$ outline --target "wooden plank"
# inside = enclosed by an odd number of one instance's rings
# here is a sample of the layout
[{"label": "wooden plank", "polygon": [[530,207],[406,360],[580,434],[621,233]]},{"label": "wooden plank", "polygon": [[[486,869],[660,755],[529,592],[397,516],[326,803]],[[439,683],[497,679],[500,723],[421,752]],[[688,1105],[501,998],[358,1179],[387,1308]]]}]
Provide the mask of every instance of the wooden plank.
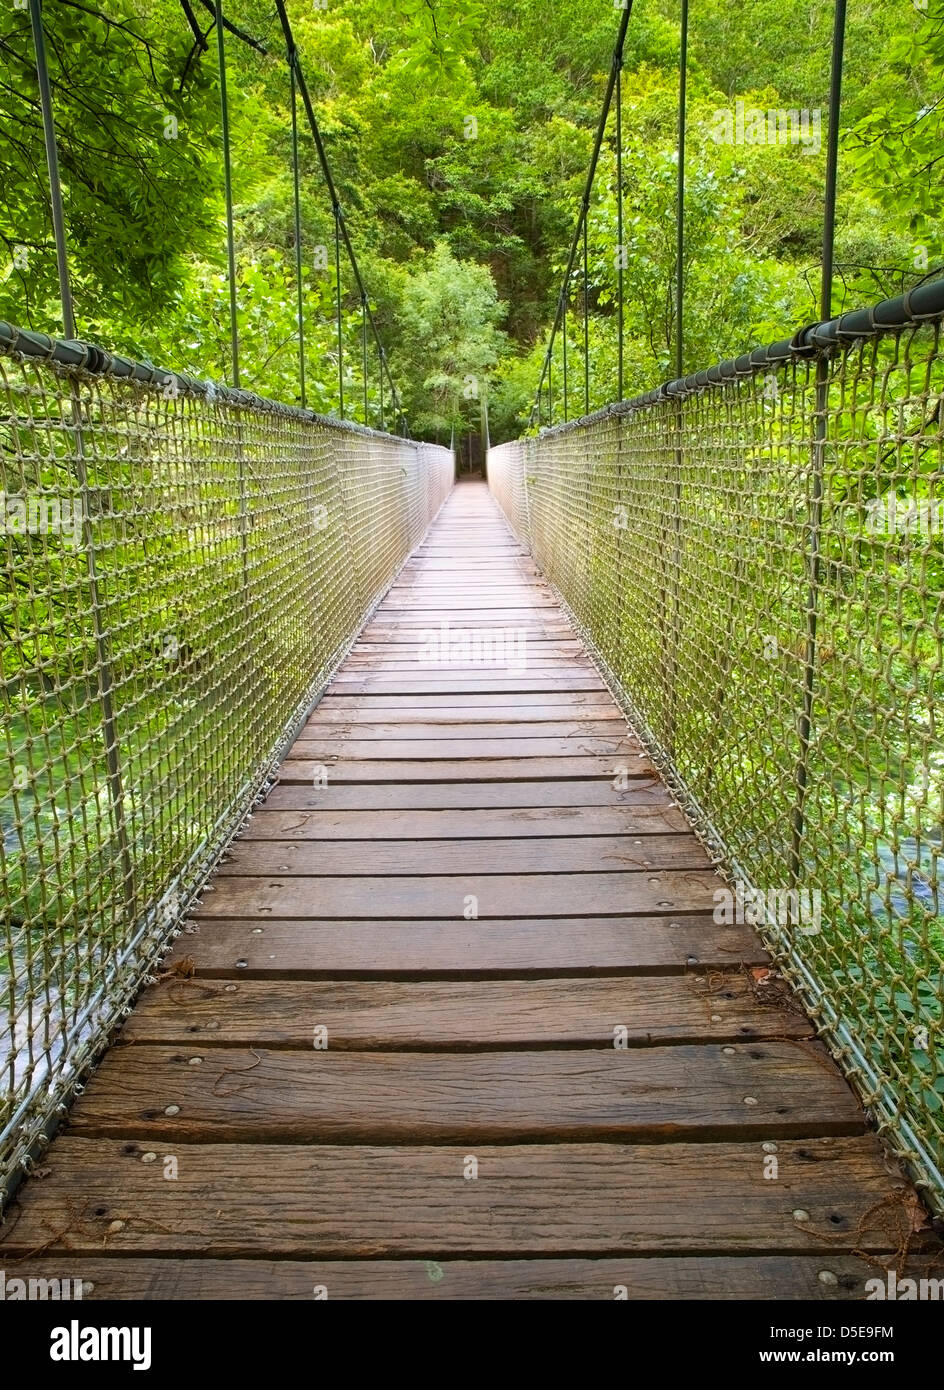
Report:
[{"label": "wooden plank", "polygon": [[520,582],[548,590],[550,586],[528,554],[508,549],[476,546],[465,551],[457,542],[445,535],[435,551],[422,551],[416,553],[406,561],[396,580],[397,585],[412,580],[434,584],[454,585],[457,580],[483,578],[482,588],[498,584]]},{"label": "wooden plank", "polygon": [[[509,782],[542,779],[598,779],[611,782],[619,774],[634,778],[650,778],[656,771],[647,756],[631,753],[627,755],[546,757],[521,755],[507,758],[483,758],[469,757],[451,760],[393,759],[364,759],[349,762],[339,758],[329,762],[328,779],[339,783],[469,781]],[[313,784],[316,778],[322,780],[328,759],[306,759],[303,747],[297,743],[279,770],[280,781]]]},{"label": "wooden plank", "polygon": [[480,659],[465,653],[461,660],[453,660],[436,652],[429,655],[410,653],[400,657],[393,655],[351,655],[344,665],[344,675],[353,678],[384,676],[424,677],[429,673],[440,672],[447,675],[454,671],[472,670],[481,677],[491,677],[507,673],[513,675],[526,673],[535,677],[551,676],[566,672],[593,671],[593,665],[586,659],[575,659],[569,656],[552,657],[534,653],[516,641],[513,647],[499,647],[496,657],[484,651]]},{"label": "wooden plank", "polygon": [[[454,610],[435,612],[421,606],[387,609],[382,605],[376,610],[370,625],[382,628],[395,628],[402,632],[409,632],[415,641],[419,635],[444,621],[454,622],[457,616]],[[528,632],[539,632],[573,638],[574,631],[558,608],[533,609],[524,603],[502,613],[502,625],[512,625],[517,630]],[[481,628],[493,631],[496,625],[496,614],[494,610],[480,610],[464,609],[461,615],[461,625],[464,630]],[[359,635],[366,636],[370,630],[369,626]]]},{"label": "wooden plank", "polygon": [[670,1141],[766,1140],[863,1133],[865,1116],[844,1079],[813,1053],[814,1045],[783,1041],[626,1049],[438,1052],[331,1051],[311,1047],[312,1031],[323,1019],[311,1016],[307,1050],[171,1047],[160,1045],[117,1047],[108,1053],[70,1113],[69,1133],[81,1137],[125,1136],[171,1146],[180,1143],[437,1143],[460,1144],[601,1140],[654,1143]]},{"label": "wooden plank", "polygon": [[481,599],[484,607],[490,608],[498,602],[520,601],[523,607],[537,597],[543,604],[555,601],[547,586],[525,581],[516,581],[509,575],[502,581],[483,585],[472,572],[467,577],[450,573],[448,577],[434,581],[423,575],[397,583],[389,590],[381,608],[389,609],[392,599],[414,601],[421,607],[430,606],[430,600],[445,607],[479,608]]},{"label": "wooden plank", "polygon": [[146,990],[121,1032],[122,1043],[172,1043],[189,1046],[255,1045],[312,1048],[314,1020],[326,1029],[330,1050],[588,1047],[613,1047],[615,1037],[628,1046],[647,1047],[655,1043],[735,1042],[768,1037],[811,1037],[812,1025],[797,1012],[761,1005],[742,972],[730,972],[715,980],[701,975],[640,977],[395,981],[341,981],[239,980],[234,987],[203,980],[168,979]]},{"label": "wooden plank", "polygon": [[522,781],[518,782],[414,782],[340,783],[334,779],[325,787],[314,788],[311,782],[283,781],[270,791],[264,804],[266,809],[359,810],[485,809],[534,808],[552,810],[556,808],[629,807],[644,805],[671,805],[671,799],[663,784],[654,776],[629,779],[626,787],[615,788],[611,779],[582,779],[553,782]]},{"label": "wooden plank", "polygon": [[148,1141],[85,1139],[66,1133],[43,1158],[49,1176],[22,1189],[0,1243],[4,1257],[45,1249],[46,1255],[142,1255],[166,1252],[228,1258],[333,1258],[473,1255],[562,1256],[731,1253],[838,1254],[890,1249],[888,1209],[903,1186],[890,1177],[875,1137],[819,1138],[781,1143],[778,1181],[762,1181],[764,1153],[758,1143],[628,1145],[603,1143],[479,1146],[476,1150],[478,1180],[466,1180],[467,1146],[421,1146],[174,1144],[179,1177],[164,1181],[161,1162],[143,1163]]},{"label": "wooden plank", "polygon": [[[468,716],[469,712],[497,708],[506,711],[509,707],[528,711],[526,718],[532,718],[531,709],[555,710],[554,717],[575,717],[573,712],[583,707],[590,707],[595,711],[593,718],[600,717],[596,712],[603,704],[614,709],[607,691],[561,691],[516,692],[512,702],[504,692],[468,691],[458,700],[453,692],[418,692],[408,695],[379,692],[355,693],[332,688],[327,691],[318,707],[343,711],[355,709],[374,711],[388,709],[419,711],[424,719],[432,709],[459,710]],[[562,716],[557,711],[567,712]]]},{"label": "wooden plank", "polygon": [[[430,641],[404,639],[400,641],[384,641],[360,642],[353,649],[348,659],[379,656],[400,657],[404,662],[415,660],[419,654],[428,652],[431,645]],[[574,654],[582,655],[579,644],[575,639],[571,644],[525,635],[524,646],[528,656],[533,654],[539,657],[569,658]]]},{"label": "wooden plank", "polygon": [[[398,643],[412,645],[421,640],[428,629],[427,622],[411,622],[406,614],[388,615],[379,610],[370,624],[362,630],[361,639],[371,642],[381,642],[392,645]],[[561,621],[530,619],[521,619],[515,624],[516,630],[524,632],[529,640],[555,642],[563,642],[574,638],[573,629],[564,625]],[[478,623],[466,621],[463,626],[470,631],[480,628],[491,628],[493,624],[484,622]]]},{"label": "wooden plank", "polygon": [[325,978],[336,977],[413,977],[422,981],[438,976],[454,977],[642,974],[649,976],[688,970],[708,971],[740,965],[767,965],[770,960],[752,929],[743,925],[717,926],[708,913],[686,916],[594,917],[482,921],[346,920],[333,922],[309,916],[290,920],[268,913],[242,918],[198,917],[173,944],[168,962],[170,966],[190,959],[202,975],[241,979],[248,976]]},{"label": "wooden plank", "polygon": [[[374,629],[365,629],[362,640],[370,648],[376,647],[388,652],[399,650],[411,653],[427,645],[429,638],[429,628],[424,626],[397,625],[385,624]],[[546,647],[550,651],[558,650],[562,655],[567,651],[572,634],[563,630],[553,631],[541,626],[522,625],[516,628],[528,650]],[[490,628],[469,626],[465,629],[469,634],[487,633]]]},{"label": "wooden plank", "polygon": [[386,651],[353,650],[344,663],[344,670],[379,670],[401,667],[405,670],[414,670],[437,662],[445,669],[479,668],[486,671],[504,661],[540,671],[559,671],[565,668],[584,670],[593,666],[586,654],[554,650],[556,643],[528,641],[528,634],[514,629],[500,630],[451,628],[446,636],[437,628],[419,629],[417,645],[386,643]]},{"label": "wooden plank", "polygon": [[531,598],[537,594],[547,602],[541,605],[541,611],[529,612],[530,619],[540,621],[546,619],[559,624],[569,621],[556,602],[553,591],[536,586],[533,574],[497,573],[491,586],[479,586],[480,575],[491,572],[491,560],[474,564],[473,569],[453,572],[441,567],[421,573],[408,573],[405,585],[393,587],[376,611],[389,611],[388,598],[398,594],[404,598],[410,595],[430,597],[442,593],[447,585],[452,599],[464,606],[466,611],[472,613],[490,612],[488,608],[479,606],[479,596],[503,595],[513,592],[521,596],[516,606],[531,610]]},{"label": "wooden plank", "polygon": [[365,671],[400,669],[407,671],[434,669],[437,660],[444,671],[472,664],[484,672],[496,668],[500,662],[515,663],[524,669],[540,672],[567,669],[586,670],[588,664],[586,660],[561,649],[559,644],[522,638],[503,646],[493,642],[489,648],[484,642],[477,648],[472,641],[468,645],[470,655],[458,661],[460,649],[456,644],[443,647],[432,639],[418,643],[399,642],[372,643],[368,649],[352,652],[346,662],[346,669]]},{"label": "wooden plank", "polygon": [[269,841],[256,838],[234,844],[218,870],[219,876],[359,876],[473,874],[545,874],[551,864],[556,873],[581,874],[606,869],[617,872],[710,868],[710,859],[700,842],[690,832],[644,837],[611,836],[583,837],[432,840],[410,839],[314,842],[296,839]]},{"label": "wooden plank", "polygon": [[480,737],[454,738],[446,727],[438,738],[413,739],[408,730],[401,730],[399,735],[380,740],[346,736],[341,738],[308,729],[302,732],[293,747],[290,757],[370,761],[395,759],[424,762],[441,760],[527,758],[568,758],[580,755],[612,757],[636,754],[641,750],[638,741],[617,728],[609,738],[580,733],[570,737],[556,738],[537,735],[523,738]]},{"label": "wooden plank", "polygon": [[721,878],[707,871],[689,870],[682,872],[642,872],[569,874],[432,876],[420,878],[403,876],[369,877],[218,876],[200,907],[201,917],[237,917],[266,912],[279,917],[338,919],[414,918],[457,919],[475,906],[479,918],[574,916],[587,909],[595,915],[648,915],[711,911],[714,891],[723,885]]},{"label": "wooden plank", "polygon": [[382,811],[333,810],[283,811],[269,809],[272,800],[256,812],[239,838],[243,840],[368,840],[375,841],[413,839],[418,841],[514,838],[524,840],[540,836],[596,836],[621,835],[636,838],[688,830],[682,811],[669,805],[667,794],[664,804],[627,807],[571,808],[564,807],[490,810],[486,809]]},{"label": "wooden plank", "polygon": [[[315,1290],[324,1290],[329,1300],[613,1300],[618,1294],[634,1301],[727,1299],[836,1301],[867,1299],[866,1282],[883,1272],[862,1258],[836,1253],[825,1256],[700,1257],[497,1260],[364,1260],[306,1261],[265,1259],[232,1260],[117,1257],[30,1258],[8,1271],[9,1279],[83,1281],[83,1302],[135,1300],[146,1301],[312,1301]],[[927,1278],[926,1262],[910,1261],[900,1277]]]},{"label": "wooden plank", "polygon": [[[560,748],[571,748],[573,741],[586,738],[605,739],[617,748],[623,740],[633,744],[638,752],[639,745],[621,720],[613,719],[504,723],[487,721],[465,722],[450,720],[423,723],[418,720],[401,719],[394,722],[357,721],[336,716],[330,719],[311,718],[299,735],[299,741],[328,740],[350,740],[354,742],[387,743],[398,740],[474,740],[478,742],[500,739],[531,740],[567,740]],[[377,753],[375,747],[366,754]],[[545,745],[540,751],[549,751]]]},{"label": "wooden plank", "polygon": [[[454,634],[479,629],[484,632],[535,632],[549,630],[573,640],[574,628],[563,628],[564,620],[553,600],[535,603],[530,594],[510,595],[479,603],[429,592],[406,590],[398,597],[390,597],[374,613],[371,623],[386,627],[410,628],[416,638],[447,626]],[[469,587],[474,588],[475,579],[469,579]]]},{"label": "wooden plank", "polygon": [[605,688],[601,679],[591,672],[585,674],[568,672],[528,675],[489,675],[480,669],[466,672],[454,671],[434,677],[417,674],[365,675],[357,672],[339,673],[331,689],[337,694],[368,694],[409,695],[439,694],[462,695],[473,693],[501,693],[569,691],[600,692]]},{"label": "wooden plank", "polygon": [[404,590],[398,598],[392,591],[376,611],[377,615],[428,626],[445,621],[454,621],[464,625],[470,620],[494,626],[498,620],[503,623],[516,623],[519,618],[528,621],[548,621],[559,624],[563,620],[560,607],[550,594],[537,600],[530,592],[515,600],[480,598],[474,594],[476,579],[470,575],[466,589],[466,598],[456,597],[453,601],[437,598],[434,591],[423,594]]},{"label": "wooden plank", "polygon": [[429,614],[434,614],[435,620],[456,619],[459,614],[485,618],[494,623],[498,613],[520,613],[531,619],[547,616],[560,622],[560,608],[552,594],[535,594],[529,589],[517,598],[491,598],[488,593],[476,594],[474,575],[470,575],[464,587],[464,596],[456,595],[453,599],[438,598],[435,589],[415,593],[410,589],[403,589],[398,593],[392,589],[376,611],[398,617],[401,612],[409,612],[413,619]]},{"label": "wooden plank", "polygon": [[356,730],[357,737],[369,737],[373,727],[403,727],[410,736],[418,736],[410,725],[433,729],[452,725],[466,728],[471,732],[481,730],[486,733],[496,725],[508,727],[518,713],[523,714],[521,729],[532,730],[546,724],[563,731],[588,725],[605,733],[614,727],[628,728],[614,704],[564,706],[535,704],[519,707],[515,705],[469,706],[422,700],[408,706],[398,705],[390,706],[382,699],[375,704],[366,697],[356,702],[321,700],[304,727],[317,730],[336,724]]}]

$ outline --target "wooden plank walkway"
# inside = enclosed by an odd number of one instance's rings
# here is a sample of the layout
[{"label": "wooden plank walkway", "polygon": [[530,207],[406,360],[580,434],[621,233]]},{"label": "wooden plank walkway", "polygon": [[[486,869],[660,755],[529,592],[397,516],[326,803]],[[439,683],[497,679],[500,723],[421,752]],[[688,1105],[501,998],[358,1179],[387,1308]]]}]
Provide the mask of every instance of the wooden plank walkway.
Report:
[{"label": "wooden plank walkway", "polygon": [[[217,1298],[336,1298],[578,1298],[860,1298],[874,1269],[855,1252],[894,1252],[915,1223],[912,1192],[891,1167],[848,1087],[783,992],[750,928],[714,924],[712,895],[720,882],[524,549],[513,539],[484,484],[460,485],[370,622],[285,761],[279,782],[220,867],[190,932],[179,938],[162,981],[146,992],[50,1149],[39,1175],[24,1185],[3,1229],[0,1262],[23,1260],[16,1272],[85,1278],[88,1297]],[[474,664],[483,643],[503,644],[499,665]]]}]

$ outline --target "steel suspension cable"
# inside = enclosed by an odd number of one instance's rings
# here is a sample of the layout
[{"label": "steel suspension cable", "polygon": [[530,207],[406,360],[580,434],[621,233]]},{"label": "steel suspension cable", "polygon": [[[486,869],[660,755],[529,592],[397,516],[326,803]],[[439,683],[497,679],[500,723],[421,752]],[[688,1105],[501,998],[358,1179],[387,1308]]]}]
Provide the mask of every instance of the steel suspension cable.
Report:
[{"label": "steel suspension cable", "polygon": [[[115,681],[108,624],[104,616],[99,581],[99,567],[88,468],[82,406],[75,383],[70,390],[73,465],[81,499],[82,539],[98,676],[98,698],[101,711],[107,790],[116,833],[121,875],[121,888],[126,910],[134,914],[136,887],[125,809],[124,781],[114,699]],[[63,326],[67,340],[76,336],[57,140],[40,0],[28,0],[41,107]]]},{"label": "steel suspension cable", "polygon": [[[335,220],[336,249],[343,242],[354,278],[357,291],[366,300],[366,290],[348,230],[311,98],[301,65],[290,22],[285,7],[285,0],[275,0],[277,10],[290,59],[294,66],[298,91],[304,108],[330,198]],[[386,375],[397,420],[405,423],[396,386],[390,373],[386,353],[382,348],[380,336],[368,301],[365,306],[368,323],[381,355],[381,371]],[[336,277],[340,281],[339,269]]]},{"label": "steel suspension cable", "polygon": [[57,144],[40,0],[29,0],[30,15],[41,107],[52,219],[56,252],[62,318],[65,338],[75,338],[75,321],[70,277]]},{"label": "steel suspension cable", "polygon": [[296,265],[297,319],[299,355],[300,402],[303,408],[307,406],[304,319],[304,302],[300,183],[297,111],[297,89],[295,67],[290,54],[289,63],[291,86],[292,152],[294,194],[295,258]]},{"label": "steel suspension cable", "polygon": [[345,415],[344,400],[343,339],[343,316],[341,274],[341,208],[335,201],[334,207],[335,235],[336,304],[338,359],[339,414],[342,421]]},{"label": "steel suspension cable", "polygon": [[[579,248],[585,218],[589,203],[616,84],[617,74],[621,66],[626,34],[633,7],[633,0],[627,0],[619,28],[601,114],[597,129],[594,145],[581,203],[581,212],[575,227],[563,280],[565,288],[569,286]],[[551,356],[555,339],[561,324],[563,298],[558,300],[557,309],[536,394],[536,400],[540,400],[546,378],[550,371]]]},{"label": "steel suspension cable", "polygon": [[[795,799],[792,816],[789,868],[792,882],[800,881],[806,823],[806,802],[813,723],[820,601],[823,506],[823,485],[829,417],[830,360],[825,352],[816,359],[816,403],[809,504],[807,571],[807,614],[802,703],[798,724],[799,750],[795,772]],[[825,180],[820,312],[823,320],[831,318],[839,129],[846,15],[846,0],[835,0],[830,76],[829,115]]]},{"label": "steel suspension cable", "polygon": [[568,395],[568,353],[567,330],[567,305],[565,300],[562,316],[563,371],[563,408],[565,424],[569,418]]},{"label": "steel suspension cable", "polygon": [[385,355],[382,346],[379,350],[379,360],[380,364],[379,377],[379,394],[380,426],[382,432],[385,426],[384,374]]},{"label": "steel suspension cable", "polygon": [[232,386],[239,388],[240,384],[235,251],[229,118],[224,39],[224,29],[221,0],[215,0],[218,66],[220,87],[222,138],[227,235],[227,249],[230,313],[231,359]]},{"label": "steel suspension cable", "polygon": [[626,258],[623,240],[624,232],[622,167],[622,74],[623,59],[621,53],[616,75],[615,103],[616,107],[616,172],[617,194],[617,269],[618,329],[618,372],[617,401],[622,400],[624,379],[624,262]]},{"label": "steel suspension cable", "polygon": [[683,375],[684,330],[683,325],[685,228],[684,212],[687,84],[687,60],[689,0],[682,0],[679,84],[679,116],[676,220],[676,272],[675,355],[676,377],[680,379]]},{"label": "steel suspension cable", "polygon": [[368,338],[366,308],[366,296],[362,296],[361,302],[362,356],[364,421],[365,427],[369,422],[368,364]]},{"label": "steel suspension cable", "polygon": [[585,201],[583,213],[583,319],[584,341],[584,414],[589,415],[590,411],[589,362],[589,281],[588,258],[588,224],[589,202]]}]

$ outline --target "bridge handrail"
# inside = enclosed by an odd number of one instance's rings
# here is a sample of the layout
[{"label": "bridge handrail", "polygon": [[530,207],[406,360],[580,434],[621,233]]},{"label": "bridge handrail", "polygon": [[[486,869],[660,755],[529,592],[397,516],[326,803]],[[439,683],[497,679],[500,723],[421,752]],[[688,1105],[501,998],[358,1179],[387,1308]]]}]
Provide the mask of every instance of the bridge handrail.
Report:
[{"label": "bridge handrail", "polygon": [[[280,758],[362,626],[445,499],[454,479],[452,453],[129,359],[91,344],[65,341],[0,323],[0,620],[4,633],[2,684],[5,746],[0,762],[0,1000],[0,1203],[34,1160],[82,1079],[197,901],[213,864],[267,787]],[[313,798],[333,770],[313,764],[304,770]]]},{"label": "bridge handrail", "polygon": [[[507,517],[569,608],[645,745],[731,882],[715,911],[753,921],[864,1101],[938,1211],[944,1211],[944,673],[944,282],[936,279],[896,299],[810,327],[787,339],[597,413],[489,451],[489,483]],[[745,983],[759,998],[777,1003],[778,978],[754,971]]]}]

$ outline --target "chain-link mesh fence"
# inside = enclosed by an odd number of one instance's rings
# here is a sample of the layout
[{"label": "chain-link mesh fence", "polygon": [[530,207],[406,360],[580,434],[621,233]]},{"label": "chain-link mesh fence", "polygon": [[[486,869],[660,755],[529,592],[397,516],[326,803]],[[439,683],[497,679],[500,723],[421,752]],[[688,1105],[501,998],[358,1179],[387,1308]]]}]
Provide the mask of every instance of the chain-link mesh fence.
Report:
[{"label": "chain-link mesh fence", "polygon": [[240,392],[222,390],[0,325],[0,621],[3,631],[4,758],[0,761],[3,926],[0,935],[0,1199],[126,1008],[222,848],[266,781],[284,745],[408,553],[418,543],[453,483],[453,459],[449,451],[341,425]]},{"label": "chain-link mesh fence", "polygon": [[942,1026],[944,765],[941,719],[944,574],[944,358],[941,351],[943,299],[939,283],[918,319],[917,296],[808,330],[793,340],[580,421],[489,452],[490,485],[511,524],[561,594],[699,832],[728,867],[732,892],[717,899],[716,918],[755,921],[875,1116],[941,1208],[944,1204],[944,1030]]}]

